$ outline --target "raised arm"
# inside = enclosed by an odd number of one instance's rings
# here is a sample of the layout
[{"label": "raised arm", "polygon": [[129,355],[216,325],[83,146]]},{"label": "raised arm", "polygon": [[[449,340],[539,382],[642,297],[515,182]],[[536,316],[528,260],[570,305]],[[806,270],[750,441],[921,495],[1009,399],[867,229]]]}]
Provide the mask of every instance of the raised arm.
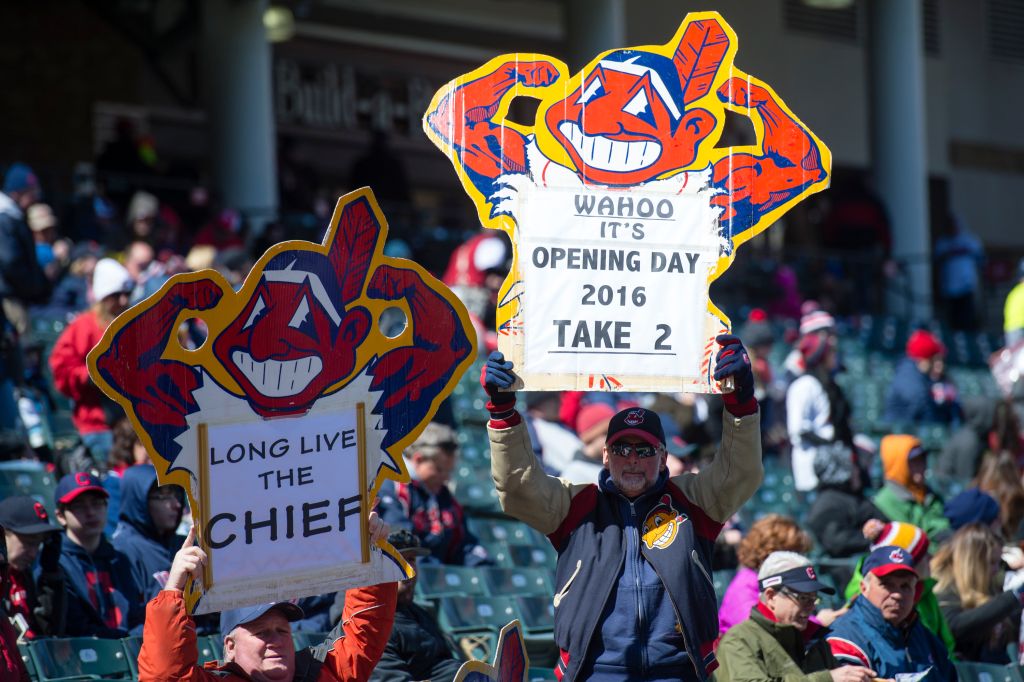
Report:
[{"label": "raised arm", "polygon": [[451,304],[424,282],[419,271],[382,264],[374,272],[367,288],[369,297],[391,301],[405,300],[410,311],[413,344],[387,351],[372,368],[374,378],[370,389],[384,392],[374,411],[382,415],[384,426],[388,431],[384,446],[388,446],[399,440],[424,418],[435,398],[449,381],[456,368],[472,351],[473,346],[463,329],[458,315]]},{"label": "raised arm", "polygon": [[491,472],[503,511],[547,535],[554,533],[569,513],[573,497],[591,486],[571,483],[547,474],[535,456],[527,429],[515,407],[516,393],[508,390],[515,382],[512,363],[505,360],[502,353],[495,351],[490,354],[481,375],[481,382],[490,399],[487,405],[490,416],[488,431],[491,448]]},{"label": "raised arm", "polygon": [[712,184],[723,192],[712,199],[712,205],[724,207],[720,220],[732,238],[751,228],[761,217],[790,200],[811,185],[824,179],[827,173],[819,147],[805,126],[786,111],[771,91],[761,85],[733,76],[718,89],[718,98],[724,102],[747,109],[747,115],[763,124],[762,155],[732,154],[714,164]]},{"label": "raised arm", "polygon": [[739,338],[730,334],[722,334],[715,338],[721,346],[716,358],[715,379],[720,382],[731,376],[735,390],[723,394],[723,431],[720,446],[712,462],[697,474],[686,473],[673,478],[673,482],[715,522],[724,523],[754,494],[763,479],[762,454],[758,405],[754,395],[754,381],[749,357]]},{"label": "raised arm", "polygon": [[427,124],[447,148],[446,153],[455,154],[476,188],[486,197],[493,193],[495,180],[504,173],[522,173],[526,171],[525,140],[522,134],[510,127],[504,127],[502,120],[493,120],[505,95],[517,84],[528,87],[544,87],[554,82],[559,76],[558,70],[548,61],[508,61],[499,65],[493,72],[464,83],[459,78],[447,84],[445,93],[427,117]]}]

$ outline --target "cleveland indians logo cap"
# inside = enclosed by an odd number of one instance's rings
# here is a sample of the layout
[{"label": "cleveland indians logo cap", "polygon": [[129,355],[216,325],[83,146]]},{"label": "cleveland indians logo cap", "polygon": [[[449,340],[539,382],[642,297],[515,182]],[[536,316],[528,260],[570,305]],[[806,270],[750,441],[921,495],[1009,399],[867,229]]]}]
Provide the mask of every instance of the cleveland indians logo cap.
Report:
[{"label": "cleveland indians logo cap", "polygon": [[640,407],[632,407],[621,411],[614,415],[610,421],[605,445],[610,445],[620,439],[629,436],[637,437],[653,445],[665,447],[666,442],[664,432],[660,418],[656,412]]},{"label": "cleveland indians logo cap", "polygon": [[897,546],[888,545],[877,548],[870,553],[864,562],[862,570],[864,575],[872,573],[879,577],[901,570],[908,571],[917,575],[912,555],[907,551]]},{"label": "cleveland indians logo cap", "polygon": [[46,508],[35,499],[29,496],[12,496],[0,501],[0,527],[13,532],[23,534],[36,534],[54,532],[60,532],[62,528],[50,523]]},{"label": "cleveland indians logo cap", "polygon": [[759,587],[762,592],[769,587],[788,587],[797,592],[803,593],[822,592],[829,595],[835,594],[835,589],[819,580],[812,566],[797,566],[780,573],[765,576],[759,579]]}]

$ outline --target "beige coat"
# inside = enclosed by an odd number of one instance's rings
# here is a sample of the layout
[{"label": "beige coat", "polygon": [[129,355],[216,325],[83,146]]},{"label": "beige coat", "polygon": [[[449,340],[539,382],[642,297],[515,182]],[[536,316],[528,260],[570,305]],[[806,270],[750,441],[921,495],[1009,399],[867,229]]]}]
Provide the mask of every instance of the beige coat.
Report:
[{"label": "beige coat", "polygon": [[[491,445],[491,467],[502,510],[546,535],[555,531],[567,515],[574,496],[592,484],[580,484],[546,474],[535,456],[525,424],[521,423],[506,429],[488,428]],[[713,461],[696,474],[684,473],[671,479],[687,497],[715,521],[723,524],[754,494],[763,479],[759,413],[740,418],[734,417],[724,410],[722,441]]]}]

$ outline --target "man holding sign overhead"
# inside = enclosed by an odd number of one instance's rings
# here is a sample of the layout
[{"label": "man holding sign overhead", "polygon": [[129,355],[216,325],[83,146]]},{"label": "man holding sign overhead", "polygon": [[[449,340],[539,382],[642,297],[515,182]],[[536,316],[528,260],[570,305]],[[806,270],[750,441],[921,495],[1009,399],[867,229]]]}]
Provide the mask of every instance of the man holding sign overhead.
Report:
[{"label": "man holding sign overhead", "polygon": [[[387,644],[395,613],[397,583],[392,582],[348,590],[340,627],[343,632],[332,632],[327,651],[313,650],[295,651],[289,622],[303,618],[302,610],[290,601],[261,604],[223,612],[221,616],[224,656],[223,665],[212,662],[201,668],[197,663],[198,650],[194,623],[186,610],[183,590],[189,577],[198,580],[208,559],[206,552],[196,545],[194,528],[174,558],[166,587],[147,605],[147,616],[142,647],[138,660],[140,681],[193,680],[253,680],[343,682],[367,680]],[[387,537],[389,527],[371,512],[368,523],[372,543]]]},{"label": "man holding sign overhead", "polygon": [[604,468],[597,484],[579,484],[546,475],[534,454],[526,429],[515,407],[515,393],[507,391],[516,381],[512,365],[498,352],[490,355],[481,380],[489,398],[492,473],[504,511],[546,534],[558,553],[555,604],[555,641],[561,650],[557,668],[561,680],[588,679],[707,680],[717,664],[711,647],[718,634],[716,598],[710,572],[712,548],[722,525],[754,493],[763,477],[758,410],[749,358],[738,336],[720,335],[714,378],[719,381],[732,377],[736,390],[726,394],[722,442],[714,461],[698,473],[668,477],[664,430],[657,414],[641,407],[622,410],[611,419],[603,453]]}]

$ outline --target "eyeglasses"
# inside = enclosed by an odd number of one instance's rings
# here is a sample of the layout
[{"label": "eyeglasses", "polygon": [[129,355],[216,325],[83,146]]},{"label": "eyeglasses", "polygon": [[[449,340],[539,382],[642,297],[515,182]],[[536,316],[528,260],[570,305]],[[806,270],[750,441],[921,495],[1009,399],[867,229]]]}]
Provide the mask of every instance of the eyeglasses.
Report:
[{"label": "eyeglasses", "polygon": [[812,607],[816,606],[821,602],[820,598],[816,592],[812,593],[802,593],[794,591],[784,587],[779,591],[784,595],[802,607]]},{"label": "eyeglasses", "polygon": [[162,492],[158,493],[153,493],[148,496],[147,500],[167,503],[172,501],[177,502],[181,501],[180,495],[175,492]]},{"label": "eyeglasses", "polygon": [[659,453],[659,447],[648,444],[639,444],[615,443],[608,447],[609,451],[618,457],[627,458],[633,455],[641,459],[653,457]]}]

